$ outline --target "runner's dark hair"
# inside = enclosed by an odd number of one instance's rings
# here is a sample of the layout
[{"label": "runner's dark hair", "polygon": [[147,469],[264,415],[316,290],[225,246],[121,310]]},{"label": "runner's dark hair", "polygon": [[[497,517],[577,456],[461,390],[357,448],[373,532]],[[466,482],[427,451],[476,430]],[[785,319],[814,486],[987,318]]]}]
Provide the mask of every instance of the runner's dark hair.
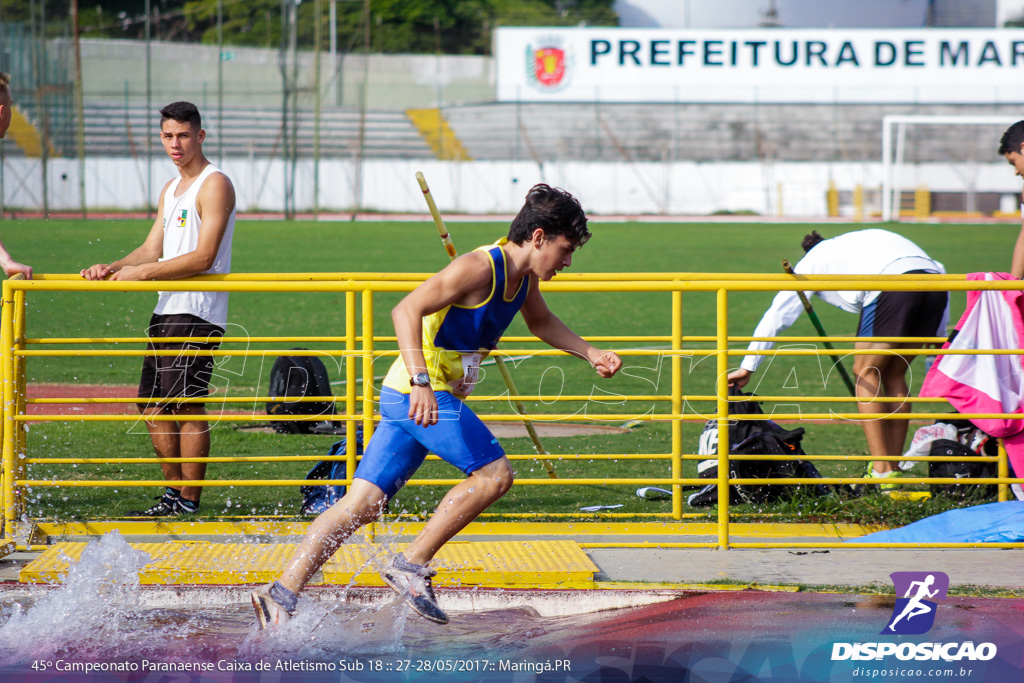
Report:
[{"label": "runner's dark hair", "polygon": [[553,188],[545,184],[537,184],[529,190],[524,205],[511,224],[508,235],[509,241],[520,245],[528,241],[536,228],[542,228],[548,241],[562,234],[577,248],[582,246],[592,237],[587,227],[588,220],[578,200],[568,192],[559,188]]}]

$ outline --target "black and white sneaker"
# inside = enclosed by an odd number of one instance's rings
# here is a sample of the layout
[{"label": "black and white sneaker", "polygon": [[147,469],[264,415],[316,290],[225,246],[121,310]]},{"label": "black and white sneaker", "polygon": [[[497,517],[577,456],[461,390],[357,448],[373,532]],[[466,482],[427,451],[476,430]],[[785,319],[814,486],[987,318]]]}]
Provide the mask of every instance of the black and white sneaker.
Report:
[{"label": "black and white sneaker", "polygon": [[198,510],[198,503],[182,498],[178,492],[168,488],[163,495],[157,498],[158,503],[145,510],[128,512],[126,516],[135,517],[163,517],[178,516],[188,514],[195,514]]},{"label": "black and white sneaker", "polygon": [[400,552],[381,574],[382,579],[394,590],[405,597],[411,608],[422,617],[439,624],[448,624],[448,616],[439,608],[432,586],[431,578],[436,575],[436,571],[425,566],[409,563]]}]

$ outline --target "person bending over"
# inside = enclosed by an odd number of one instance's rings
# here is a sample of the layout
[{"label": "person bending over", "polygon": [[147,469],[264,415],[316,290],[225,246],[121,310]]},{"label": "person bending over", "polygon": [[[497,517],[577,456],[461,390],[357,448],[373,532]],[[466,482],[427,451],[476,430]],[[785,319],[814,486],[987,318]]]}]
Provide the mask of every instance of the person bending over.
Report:
[{"label": "person bending over", "polygon": [[[804,237],[802,244],[805,255],[793,269],[796,274],[852,274],[875,275],[945,273],[944,266],[927,255],[920,247],[900,235],[881,229],[868,229],[843,234],[826,240],[816,230]],[[948,292],[866,291],[824,291],[810,293],[843,310],[860,316],[857,333],[861,337],[903,337],[944,336],[948,317]],[[914,356],[899,355],[899,350],[921,348],[924,344],[859,341],[854,347],[879,352],[854,356],[854,369],[859,413],[880,415],[910,412],[911,406],[904,399],[909,395],[906,375]],[[871,456],[902,456],[908,425],[905,419],[877,419],[861,421]],[[797,291],[781,291],[770,306],[751,336],[762,337],[776,336],[791,326],[799,317],[803,309]],[[741,388],[747,384],[764,356],[748,355],[738,369],[728,375],[729,383]],[[892,461],[876,460],[871,463],[865,476],[882,479],[900,476]],[[774,345],[770,342],[751,342],[749,350],[769,350]],[[892,402],[864,402],[876,397],[894,398]],[[894,484],[881,484],[882,489],[894,488]]]}]

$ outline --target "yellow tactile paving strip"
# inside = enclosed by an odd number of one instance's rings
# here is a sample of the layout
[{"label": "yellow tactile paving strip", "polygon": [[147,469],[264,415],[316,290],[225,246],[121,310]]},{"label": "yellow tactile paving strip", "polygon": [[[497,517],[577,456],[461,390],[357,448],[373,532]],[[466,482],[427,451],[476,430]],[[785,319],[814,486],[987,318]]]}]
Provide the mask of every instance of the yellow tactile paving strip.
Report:
[{"label": "yellow tactile paving strip", "polygon": [[[438,586],[536,587],[541,588],[594,588],[594,573],[599,570],[575,541],[509,541],[504,542],[453,542],[443,547],[431,565],[439,572],[434,582]],[[296,548],[296,544],[259,544],[215,543],[204,541],[172,541],[163,543],[134,543],[129,545],[150,554],[151,560],[140,572],[140,582],[145,585],[227,585],[267,583],[278,576]],[[374,565],[382,565],[392,552],[400,551],[405,545],[343,545],[311,583],[374,586],[383,585]],[[68,570],[69,561],[77,561],[86,547],[86,542],[61,542],[50,547],[21,570],[19,580],[25,583],[59,583]]]}]

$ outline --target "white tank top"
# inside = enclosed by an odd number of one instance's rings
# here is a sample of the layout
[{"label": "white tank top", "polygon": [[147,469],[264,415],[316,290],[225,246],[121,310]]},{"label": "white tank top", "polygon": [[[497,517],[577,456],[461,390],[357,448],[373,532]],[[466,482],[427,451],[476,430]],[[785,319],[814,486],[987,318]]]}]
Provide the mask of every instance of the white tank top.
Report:
[{"label": "white tank top", "polygon": [[[171,182],[164,194],[163,225],[163,254],[161,260],[166,260],[194,251],[197,247],[201,221],[196,208],[196,198],[203,183],[212,173],[222,173],[215,165],[209,163],[188,189],[179,197],[173,196],[181,179],[180,175]],[[228,292],[188,291],[169,292],[161,291],[154,313],[163,315],[178,314],[190,314],[224,328],[227,320]],[[203,274],[224,274],[230,272],[232,239],[237,211],[233,208],[213,266]]]}]

